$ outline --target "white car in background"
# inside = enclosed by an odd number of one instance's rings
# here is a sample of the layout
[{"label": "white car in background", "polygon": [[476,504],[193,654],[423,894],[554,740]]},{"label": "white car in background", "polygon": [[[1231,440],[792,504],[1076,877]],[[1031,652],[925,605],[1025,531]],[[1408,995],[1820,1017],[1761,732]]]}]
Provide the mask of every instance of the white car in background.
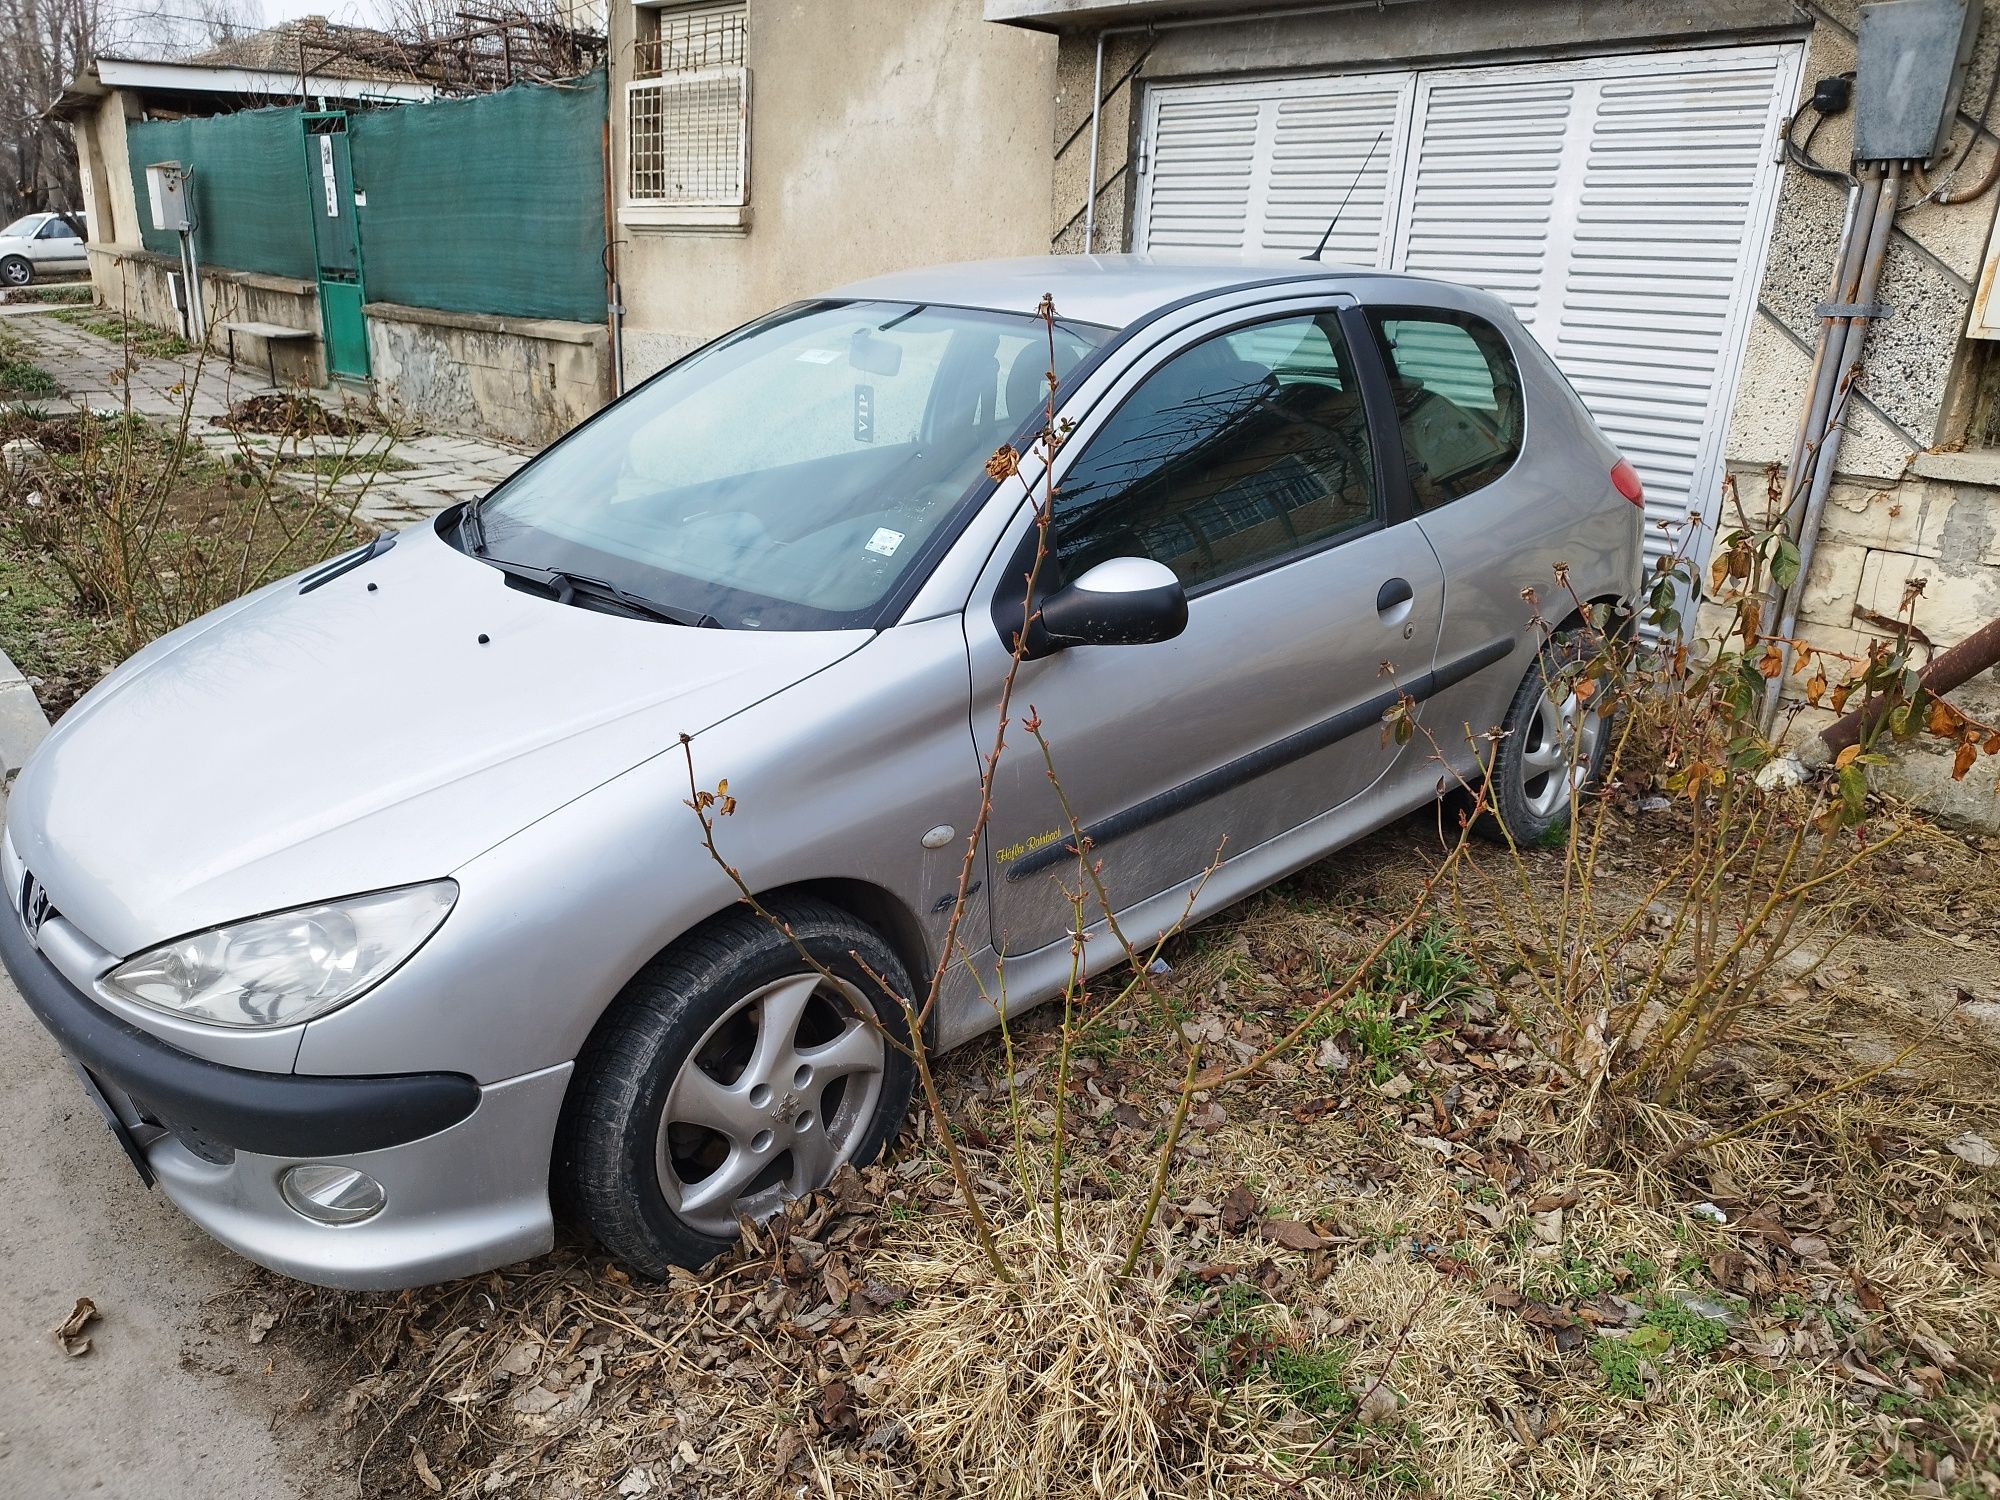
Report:
[{"label": "white car in background", "polygon": [[80,214],[60,211],[28,214],[0,230],[0,284],[9,287],[26,286],[42,275],[59,272],[88,272],[86,241]]}]

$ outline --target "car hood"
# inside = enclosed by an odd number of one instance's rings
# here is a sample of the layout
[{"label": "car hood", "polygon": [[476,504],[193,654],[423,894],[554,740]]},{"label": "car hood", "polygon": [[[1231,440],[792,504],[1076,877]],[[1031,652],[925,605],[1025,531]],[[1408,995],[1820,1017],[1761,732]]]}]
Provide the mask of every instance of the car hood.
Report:
[{"label": "car hood", "polygon": [[869,631],[768,633],[690,628],[588,611],[510,587],[501,573],[451,548],[427,525],[403,534],[392,549],[307,591],[288,579],[160,640],[111,675],[64,716],[19,776],[7,817],[16,851],[65,917],[93,942],[120,956],[207,926],[303,903],[438,877],[588,790],[844,657],[871,638]]}]

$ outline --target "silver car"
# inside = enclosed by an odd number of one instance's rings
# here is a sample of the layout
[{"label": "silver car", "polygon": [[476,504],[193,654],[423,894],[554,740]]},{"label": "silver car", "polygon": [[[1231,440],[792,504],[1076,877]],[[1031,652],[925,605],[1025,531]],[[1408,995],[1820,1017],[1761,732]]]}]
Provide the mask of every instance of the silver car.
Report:
[{"label": "silver car", "polygon": [[[1099,257],[983,263],[896,274],[785,308],[690,355],[560,440],[487,497],[239,600],[143,649],[66,715],[19,778],[7,817],[0,955],[141,1171],[216,1238],[262,1264],[322,1285],[387,1289],[476,1272],[547,1250],[559,1209],[642,1273],[705,1260],[733,1241],[739,1216],[763,1216],[894,1137],[913,1091],[887,984],[920,995],[937,966],[1023,608],[1051,340],[1061,445],[1050,546],[1013,702],[1037,713],[1130,936],[1175,924],[1205,870],[1193,916],[1217,910],[1439,796],[1443,758],[1478,776],[1494,726],[1493,804],[1522,839],[1556,826],[1603,749],[1573,701],[1543,689],[1589,603],[1630,599],[1641,570],[1639,487],[1550,360],[1496,297],[1439,282],[1328,267]],[[1038,754],[1017,730],[993,783],[991,814],[931,1041],[948,1048],[996,1025],[997,966],[1014,1009],[1060,993],[1070,968],[1066,829]],[[816,974],[705,852],[690,790],[726,779],[737,810],[715,824],[720,853],[835,977]],[[1381,721],[1407,693],[1425,732],[1403,743]],[[1018,476],[988,474],[1003,444],[1025,454]],[[1539,589],[1555,638],[1533,624],[1523,589]],[[1090,967],[1119,956],[1093,929]]]}]

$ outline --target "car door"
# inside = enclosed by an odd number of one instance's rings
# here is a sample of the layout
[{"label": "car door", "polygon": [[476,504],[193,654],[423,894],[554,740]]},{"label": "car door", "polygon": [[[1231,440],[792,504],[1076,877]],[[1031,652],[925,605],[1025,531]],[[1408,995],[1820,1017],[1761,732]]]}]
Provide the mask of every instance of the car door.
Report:
[{"label": "car door", "polygon": [[[1383,401],[1367,399],[1357,350],[1368,331],[1332,297],[1207,318],[1139,358],[1072,432],[1061,453],[1043,584],[1048,591],[1115,557],[1148,557],[1173,569],[1188,595],[1188,625],[1177,638],[1154,645],[1076,646],[1020,665],[1013,694],[1016,718],[993,782],[987,883],[996,947],[1015,957],[1065,939],[1074,917],[1062,887],[1077,880],[1057,785],[1088,834],[1117,908],[1201,879],[1204,871],[1367,791],[1404,751],[1381,720],[1397,696],[1396,679],[1429,671],[1442,615],[1442,575],[1433,549],[1414,525],[1390,512],[1381,473]],[[976,742],[988,745],[1037,532],[1026,509],[982,582],[967,620]],[[1050,747],[1055,783],[1018,719],[1032,711]]]},{"label": "car door", "polygon": [[85,262],[82,239],[60,215],[51,215],[42,225],[31,244],[31,255],[40,271],[60,271],[80,268]]}]

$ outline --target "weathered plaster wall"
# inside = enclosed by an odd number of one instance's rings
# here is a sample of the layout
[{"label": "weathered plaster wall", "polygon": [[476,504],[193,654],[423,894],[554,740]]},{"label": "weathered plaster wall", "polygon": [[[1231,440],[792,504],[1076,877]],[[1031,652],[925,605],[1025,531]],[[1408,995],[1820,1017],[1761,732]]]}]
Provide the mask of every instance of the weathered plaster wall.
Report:
[{"label": "weathered plaster wall", "polygon": [[[746,46],[752,80],[749,223],[737,232],[672,230],[621,224],[615,231],[628,313],[626,368],[632,380],[649,373],[672,357],[773,307],[855,279],[913,265],[1046,251],[1048,232],[1053,39],[984,23],[976,0],[749,0]],[[624,87],[631,77],[635,6],[611,6],[615,183],[625,170]]]},{"label": "weathered plaster wall", "polygon": [[608,331],[602,326],[541,319],[512,319],[370,303],[364,309],[377,399],[388,410],[435,428],[494,436],[535,446],[546,445],[597,410],[609,399]]}]

